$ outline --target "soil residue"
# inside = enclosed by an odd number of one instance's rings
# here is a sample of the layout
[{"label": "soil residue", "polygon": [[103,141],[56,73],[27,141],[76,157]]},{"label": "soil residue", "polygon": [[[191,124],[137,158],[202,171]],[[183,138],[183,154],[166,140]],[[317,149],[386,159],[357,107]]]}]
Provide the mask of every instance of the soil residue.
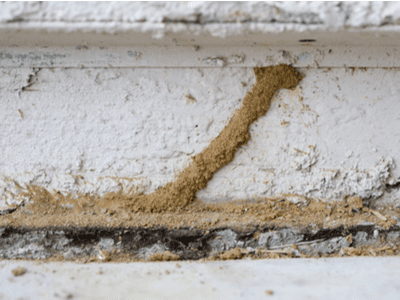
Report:
[{"label": "soil residue", "polygon": [[175,261],[180,260],[180,256],[172,253],[173,252],[167,251],[166,251],[159,253],[155,253],[151,255],[148,259],[148,261]]},{"label": "soil residue", "polygon": [[227,251],[219,256],[220,259],[223,260],[241,259],[243,257],[243,253],[242,253],[241,249],[236,247],[237,248],[235,248],[231,250]]},{"label": "soil residue", "polygon": [[24,268],[22,267],[18,267],[12,270],[12,274],[17,277],[17,276],[21,276],[25,274],[28,271]]},{"label": "soil residue", "polygon": [[271,99],[278,90],[283,89],[292,89],[297,86],[301,79],[300,73],[292,67],[287,65],[282,64],[280,65],[254,69],[256,77],[256,83],[245,97],[241,108],[237,110],[235,114],[228,124],[222,131],[217,138],[214,139],[209,146],[200,153],[194,156],[190,165],[180,173],[176,180],[167,184],[153,193],[146,195],[140,195],[133,198],[132,202],[129,206],[135,211],[154,212],[159,212],[169,210],[174,210],[178,207],[184,207],[194,201],[197,192],[204,188],[218,170],[232,161],[235,154],[242,144],[246,144],[250,139],[249,126],[266,113],[270,105]]},{"label": "soil residue", "polygon": [[[49,226],[61,226],[72,227],[76,226],[89,227],[97,226],[116,227],[141,227],[150,228],[160,226],[170,228],[191,227],[201,229],[205,229],[228,226],[234,228],[241,228],[267,225],[280,227],[284,226],[293,227],[298,226],[302,227],[313,226],[325,228],[334,228],[340,226],[353,226],[363,222],[373,223],[387,229],[394,225],[400,217],[400,208],[394,205],[375,210],[364,206],[360,208],[361,199],[357,197],[351,201],[329,202],[323,202],[316,199],[306,199],[301,203],[294,203],[290,201],[291,197],[283,196],[244,201],[233,201],[216,204],[209,204],[198,200],[185,207],[174,211],[154,212],[137,212],[126,208],[123,195],[111,195],[110,198],[104,197],[83,196],[76,199],[58,194],[54,195],[40,187],[30,187],[32,201],[17,209],[12,213],[0,216],[0,226],[30,227],[39,228]],[[356,202],[359,209],[353,208]]]}]

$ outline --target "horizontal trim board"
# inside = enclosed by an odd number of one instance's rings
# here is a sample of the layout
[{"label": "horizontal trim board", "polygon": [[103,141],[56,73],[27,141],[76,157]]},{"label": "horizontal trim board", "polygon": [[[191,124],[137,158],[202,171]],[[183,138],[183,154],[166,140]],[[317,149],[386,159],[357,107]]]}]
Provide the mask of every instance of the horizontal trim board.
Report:
[{"label": "horizontal trim board", "polygon": [[238,46],[228,47],[206,46],[137,46],[133,47],[123,46],[88,46],[84,44],[77,44],[73,46],[55,47],[0,47],[0,68],[19,68],[30,67],[34,68],[57,67],[72,67],[76,68],[99,67],[113,67],[135,68],[180,67],[184,68],[191,67],[213,68],[232,67],[250,67],[274,65],[282,63],[288,64],[298,67],[308,67],[313,68],[326,67],[330,68],[355,67],[400,67],[400,47],[318,47],[309,45],[303,46],[282,47],[260,46],[246,47]]}]

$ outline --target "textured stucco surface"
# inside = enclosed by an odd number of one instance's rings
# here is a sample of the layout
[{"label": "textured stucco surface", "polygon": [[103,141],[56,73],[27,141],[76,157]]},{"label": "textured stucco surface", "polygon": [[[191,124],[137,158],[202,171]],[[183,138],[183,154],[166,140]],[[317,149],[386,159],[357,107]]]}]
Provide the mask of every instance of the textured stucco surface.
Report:
[{"label": "textured stucco surface", "polygon": [[36,21],[42,22],[138,22],[159,23],[171,21],[199,23],[259,22],[270,23],[289,23],[310,25],[315,24],[321,24],[325,27],[343,27],[378,26],[390,24],[400,25],[400,4],[396,2],[343,2],[339,1],[323,2],[273,2],[269,1],[259,2],[254,1],[246,2],[205,2],[201,1],[175,2],[133,2],[129,3],[117,2],[33,2],[24,3],[20,2],[8,3],[3,1],[0,5],[0,22],[11,22],[21,20],[28,22]]},{"label": "textured stucco surface", "polygon": [[362,45],[366,38],[377,45],[398,45],[398,30],[400,22],[400,2],[269,2],[264,2],[84,2],[0,2],[0,31],[8,44],[66,45],[78,40],[87,44],[115,43],[140,44],[185,44],[189,43],[197,45],[210,44],[243,44],[250,45],[266,43],[281,44],[295,44],[302,40],[314,40],[323,44],[336,43],[334,44]]},{"label": "textured stucco surface", "polygon": [[[41,185],[52,191],[67,194],[102,194],[113,191],[137,189],[144,192],[151,192],[169,181],[190,162],[190,157],[205,148],[222,130],[255,80],[252,68],[209,68],[56,68],[52,69],[4,68],[0,79],[1,123],[0,190],[2,205],[14,203],[28,185]],[[251,127],[252,140],[239,150],[233,162],[219,171],[205,189],[197,194],[198,198],[209,201],[293,194],[324,199],[339,200],[345,195],[357,195],[365,199],[381,198],[392,202],[398,199],[398,189],[389,188],[398,182],[400,173],[396,165],[400,158],[399,116],[400,105],[398,83],[400,79],[398,69],[373,68],[364,70],[345,68],[299,68],[306,76],[296,91],[282,91],[274,98],[270,110]]]}]

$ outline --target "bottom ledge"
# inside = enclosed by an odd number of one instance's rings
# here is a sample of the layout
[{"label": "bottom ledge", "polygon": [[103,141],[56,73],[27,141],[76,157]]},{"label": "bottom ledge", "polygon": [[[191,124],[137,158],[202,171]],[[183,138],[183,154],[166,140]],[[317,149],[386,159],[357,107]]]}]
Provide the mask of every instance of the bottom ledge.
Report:
[{"label": "bottom ledge", "polygon": [[385,229],[373,224],[366,224],[348,227],[342,226],[331,228],[301,227],[281,227],[266,225],[243,228],[223,227],[217,227],[206,229],[191,227],[186,227],[171,229],[164,227],[154,227],[150,228],[140,227],[49,227],[33,228],[8,226],[0,227],[0,259],[19,259],[53,261],[106,262],[189,260],[211,260],[279,258],[341,257],[346,256],[394,256],[400,254],[400,227],[396,225]]}]

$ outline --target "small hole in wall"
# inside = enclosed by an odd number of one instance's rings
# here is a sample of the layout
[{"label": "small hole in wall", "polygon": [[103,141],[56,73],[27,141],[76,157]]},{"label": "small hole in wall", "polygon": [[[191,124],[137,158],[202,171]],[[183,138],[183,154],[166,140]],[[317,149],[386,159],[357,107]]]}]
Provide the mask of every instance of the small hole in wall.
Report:
[{"label": "small hole in wall", "polygon": [[301,43],[307,43],[316,42],[316,40],[314,39],[302,39],[298,41]]}]

